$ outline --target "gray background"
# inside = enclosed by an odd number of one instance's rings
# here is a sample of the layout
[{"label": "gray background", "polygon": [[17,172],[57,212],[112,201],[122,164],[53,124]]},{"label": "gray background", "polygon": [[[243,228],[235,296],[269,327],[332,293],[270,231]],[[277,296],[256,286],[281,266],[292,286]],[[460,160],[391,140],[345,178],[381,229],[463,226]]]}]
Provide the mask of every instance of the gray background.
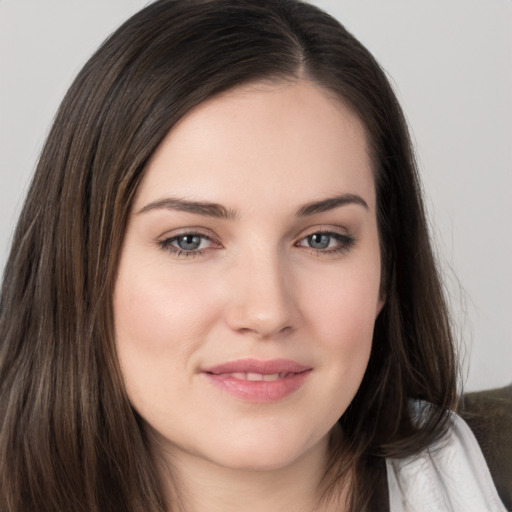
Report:
[{"label": "gray background", "polygon": [[[334,15],[369,48],[387,71],[404,108],[412,130],[424,183],[430,220],[452,305],[457,337],[461,342],[465,390],[503,386],[512,380],[512,172],[512,2],[508,0],[319,0],[314,2]],[[59,102],[73,78],[87,58],[108,34],[130,15],[147,4],[148,0],[0,0],[0,270],[4,267],[12,231],[40,150]]]}]

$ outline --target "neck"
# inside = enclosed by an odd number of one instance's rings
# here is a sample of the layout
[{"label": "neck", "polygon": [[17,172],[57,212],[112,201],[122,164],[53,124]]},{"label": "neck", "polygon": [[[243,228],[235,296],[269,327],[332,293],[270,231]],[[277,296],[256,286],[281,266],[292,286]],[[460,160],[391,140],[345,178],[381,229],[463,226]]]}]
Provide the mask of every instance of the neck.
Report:
[{"label": "neck", "polygon": [[182,512],[229,512],[242,510],[246,512],[275,512],[285,510],[292,510],[299,512],[339,511],[343,509],[342,505],[345,494],[341,489],[328,504],[322,501],[322,478],[325,471],[328,454],[327,439],[322,441],[287,466],[269,470],[255,470],[224,467],[190,454],[174,450],[166,465],[166,489],[172,509]]}]

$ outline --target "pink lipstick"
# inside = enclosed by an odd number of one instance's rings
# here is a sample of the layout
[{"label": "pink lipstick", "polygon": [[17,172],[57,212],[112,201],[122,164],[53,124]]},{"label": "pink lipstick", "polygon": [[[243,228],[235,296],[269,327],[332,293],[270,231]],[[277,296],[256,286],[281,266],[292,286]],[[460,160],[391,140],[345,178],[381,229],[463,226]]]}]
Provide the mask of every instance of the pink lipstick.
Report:
[{"label": "pink lipstick", "polygon": [[224,363],[211,367],[203,368],[202,373],[211,383],[220,389],[238,398],[257,403],[265,403],[279,401],[300,388],[304,383],[311,372],[312,368],[290,360],[280,359],[264,361],[253,359],[246,359]]}]

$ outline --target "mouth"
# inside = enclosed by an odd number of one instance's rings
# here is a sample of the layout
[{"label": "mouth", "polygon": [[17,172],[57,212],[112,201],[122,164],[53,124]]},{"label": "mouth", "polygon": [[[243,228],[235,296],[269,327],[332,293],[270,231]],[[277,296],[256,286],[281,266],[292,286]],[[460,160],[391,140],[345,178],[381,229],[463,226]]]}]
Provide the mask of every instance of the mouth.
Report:
[{"label": "mouth", "polygon": [[226,377],[231,377],[235,379],[255,382],[262,381],[275,381],[294,375],[294,372],[285,372],[269,374],[236,372],[231,373],[215,374],[212,375],[222,375]]},{"label": "mouth", "polygon": [[275,360],[263,361],[251,359],[246,359],[226,363],[219,365],[202,369],[201,373],[205,376],[208,381],[218,389],[236,398],[255,403],[262,403],[275,402],[283,399],[298,390],[303,386],[311,372],[312,368],[290,360]]}]

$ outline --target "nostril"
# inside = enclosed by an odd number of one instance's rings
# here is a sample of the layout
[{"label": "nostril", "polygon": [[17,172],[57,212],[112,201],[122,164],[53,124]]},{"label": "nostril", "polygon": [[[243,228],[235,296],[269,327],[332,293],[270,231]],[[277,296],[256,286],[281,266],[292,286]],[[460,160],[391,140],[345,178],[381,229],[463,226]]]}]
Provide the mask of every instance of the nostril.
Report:
[{"label": "nostril", "polygon": [[240,334],[243,335],[253,336],[264,339],[278,336],[287,335],[293,331],[293,327],[287,324],[285,327],[279,328],[274,329],[269,326],[264,327],[260,326],[252,328],[248,327],[242,327],[235,330]]},{"label": "nostril", "polygon": [[300,316],[296,296],[290,282],[284,280],[283,273],[277,266],[275,270],[270,276],[268,270],[259,272],[253,266],[249,281],[246,273],[243,278],[238,272],[232,276],[238,280],[232,283],[230,300],[226,303],[224,312],[226,321],[231,330],[243,335],[249,335],[264,339],[287,334],[293,331],[298,325]]}]

